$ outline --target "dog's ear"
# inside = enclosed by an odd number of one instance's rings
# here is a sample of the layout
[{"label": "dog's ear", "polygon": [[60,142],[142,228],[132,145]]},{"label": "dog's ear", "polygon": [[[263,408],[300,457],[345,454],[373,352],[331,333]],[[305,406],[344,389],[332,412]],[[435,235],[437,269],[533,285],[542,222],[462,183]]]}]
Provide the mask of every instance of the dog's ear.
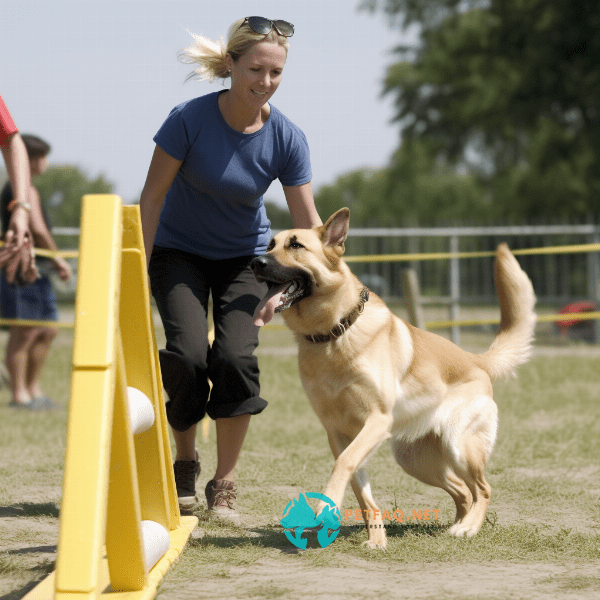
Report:
[{"label": "dog's ear", "polygon": [[323,241],[325,245],[331,247],[334,251],[340,255],[344,254],[345,248],[344,243],[347,237],[349,228],[349,218],[350,212],[348,208],[342,208],[331,216],[324,225],[323,228],[324,234]]}]

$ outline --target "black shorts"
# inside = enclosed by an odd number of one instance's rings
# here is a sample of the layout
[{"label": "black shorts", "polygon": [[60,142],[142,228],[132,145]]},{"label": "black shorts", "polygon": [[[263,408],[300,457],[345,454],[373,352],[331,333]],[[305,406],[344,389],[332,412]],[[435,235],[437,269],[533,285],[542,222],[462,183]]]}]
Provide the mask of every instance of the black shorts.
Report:
[{"label": "black shorts", "polygon": [[[267,287],[257,282],[250,267],[252,256],[221,260],[210,260],[183,251],[155,246],[152,253],[149,270],[152,291],[162,320],[166,336],[166,348],[159,353],[163,383],[169,399],[166,408],[169,424],[177,431],[184,431],[201,420],[206,413],[213,419],[260,413],[268,405],[260,396],[258,359],[252,354],[258,344],[258,327],[253,324],[253,313]],[[211,347],[208,341],[208,295],[212,293],[215,339]],[[210,391],[209,378],[213,386]]]}]

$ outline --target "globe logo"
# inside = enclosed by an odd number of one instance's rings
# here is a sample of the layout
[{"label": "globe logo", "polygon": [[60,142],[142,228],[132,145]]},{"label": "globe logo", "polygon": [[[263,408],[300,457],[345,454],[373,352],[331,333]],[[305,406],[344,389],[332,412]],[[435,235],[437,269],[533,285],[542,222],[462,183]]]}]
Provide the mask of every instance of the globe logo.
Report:
[{"label": "globe logo", "polygon": [[[321,493],[301,493],[298,497],[289,502],[284,510],[283,517],[280,522],[286,537],[293,545],[300,549],[306,549],[308,539],[302,535],[306,532],[317,532],[317,540],[321,548],[325,548],[333,542],[340,532],[340,511],[331,499]],[[308,503],[307,498],[322,500],[326,505],[317,517],[315,513]]]}]

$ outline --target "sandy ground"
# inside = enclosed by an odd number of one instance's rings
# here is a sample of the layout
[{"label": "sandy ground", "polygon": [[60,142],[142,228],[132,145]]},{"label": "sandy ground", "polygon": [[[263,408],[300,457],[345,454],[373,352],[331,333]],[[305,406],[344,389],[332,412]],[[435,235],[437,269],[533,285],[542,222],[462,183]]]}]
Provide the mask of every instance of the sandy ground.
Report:
[{"label": "sandy ground", "polygon": [[[342,566],[315,566],[300,558],[301,551],[291,547],[269,547],[267,556],[250,565],[204,564],[198,554],[198,541],[204,537],[202,521],[192,535],[195,547],[184,551],[179,564],[168,572],[159,589],[158,600],[227,599],[332,599],[409,599],[490,600],[595,599],[600,598],[600,559],[589,561],[572,559],[556,562],[529,562],[516,556],[514,561],[488,561],[485,555],[476,561],[444,563],[415,563],[373,562],[348,555],[349,564]],[[56,558],[58,530],[57,507],[52,503],[43,503],[42,498],[27,498],[34,504],[38,501],[42,513],[39,517],[26,515],[22,505],[0,507],[0,600],[19,600],[52,569]],[[524,521],[542,525],[550,531],[563,528],[590,533],[599,532],[600,525],[593,526],[587,516],[578,514],[575,507],[547,507],[525,515],[519,507],[496,500],[492,507],[500,523]],[[558,468],[543,472],[544,477],[560,480],[569,479],[588,486],[598,481],[600,467],[588,466],[577,469]],[[245,530],[223,529],[223,537],[257,537],[257,523]],[[531,469],[514,469],[519,477],[536,477],[543,474]],[[265,516],[262,526],[272,525],[276,522]],[[291,498],[297,495],[298,489],[287,486]],[[54,497],[58,498],[61,490],[57,487]],[[50,490],[46,488],[44,494],[47,499]]]},{"label": "sandy ground", "polygon": [[473,564],[444,564],[402,565],[394,569],[375,566],[371,563],[357,561],[345,568],[299,567],[291,563],[283,568],[280,561],[263,560],[250,569],[230,568],[227,578],[202,580],[183,589],[171,587],[167,580],[161,588],[159,600],[180,600],[228,598],[232,600],[247,598],[285,598],[291,600],[303,598],[335,600],[378,598],[383,599],[500,599],[505,600],[565,598],[597,599],[600,595],[600,581],[596,578],[600,563],[584,565],[517,564],[513,563]]},{"label": "sandy ground", "polygon": [[[259,599],[282,598],[292,600],[309,598],[323,600],[352,599],[388,599],[511,600],[584,599],[594,600],[600,597],[600,559],[592,562],[573,561],[561,563],[487,562],[483,556],[481,562],[409,564],[374,563],[349,557],[352,563],[345,567],[322,567],[299,564],[294,550],[286,551],[273,549],[273,553],[282,552],[279,556],[264,558],[248,567],[222,565],[217,572],[214,567],[207,574],[199,564],[197,579],[183,581],[176,572],[170,571],[160,586],[157,598],[163,600],[230,599]],[[35,526],[37,545],[15,543],[2,551],[26,559],[32,568],[32,578],[42,578],[44,574],[39,572],[35,565],[42,563],[50,566],[56,558],[57,523],[41,517],[34,524],[29,517],[28,526]],[[10,573],[0,572],[0,600],[18,600],[33,588],[33,583],[29,583],[16,589]],[[0,514],[0,526],[5,526],[8,519],[15,525],[18,511],[4,508]]]}]

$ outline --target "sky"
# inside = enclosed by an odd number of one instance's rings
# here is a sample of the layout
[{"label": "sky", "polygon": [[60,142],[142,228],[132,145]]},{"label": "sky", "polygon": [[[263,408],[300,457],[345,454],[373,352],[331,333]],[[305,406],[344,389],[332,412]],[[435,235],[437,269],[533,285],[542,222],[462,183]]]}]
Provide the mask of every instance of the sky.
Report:
[{"label": "sky", "polygon": [[[37,134],[52,145],[50,164],[78,164],[91,179],[103,174],[126,203],[139,200],[154,147],[153,137],[172,108],[183,101],[224,88],[222,79],[214,82],[184,81],[193,68],[177,61],[177,53],[193,41],[188,31],[219,41],[237,18],[254,15],[285,19],[296,25],[281,85],[270,102],[304,131],[310,144],[314,191],[333,183],[340,175],[361,168],[380,168],[386,165],[399,141],[399,127],[392,123],[392,99],[380,97],[387,66],[394,62],[391,50],[403,41],[400,31],[390,29],[384,16],[356,10],[360,0],[196,0],[44,1],[36,2],[0,0],[0,92],[21,132]],[[280,182],[274,181],[264,198],[282,205],[286,204]]]}]

